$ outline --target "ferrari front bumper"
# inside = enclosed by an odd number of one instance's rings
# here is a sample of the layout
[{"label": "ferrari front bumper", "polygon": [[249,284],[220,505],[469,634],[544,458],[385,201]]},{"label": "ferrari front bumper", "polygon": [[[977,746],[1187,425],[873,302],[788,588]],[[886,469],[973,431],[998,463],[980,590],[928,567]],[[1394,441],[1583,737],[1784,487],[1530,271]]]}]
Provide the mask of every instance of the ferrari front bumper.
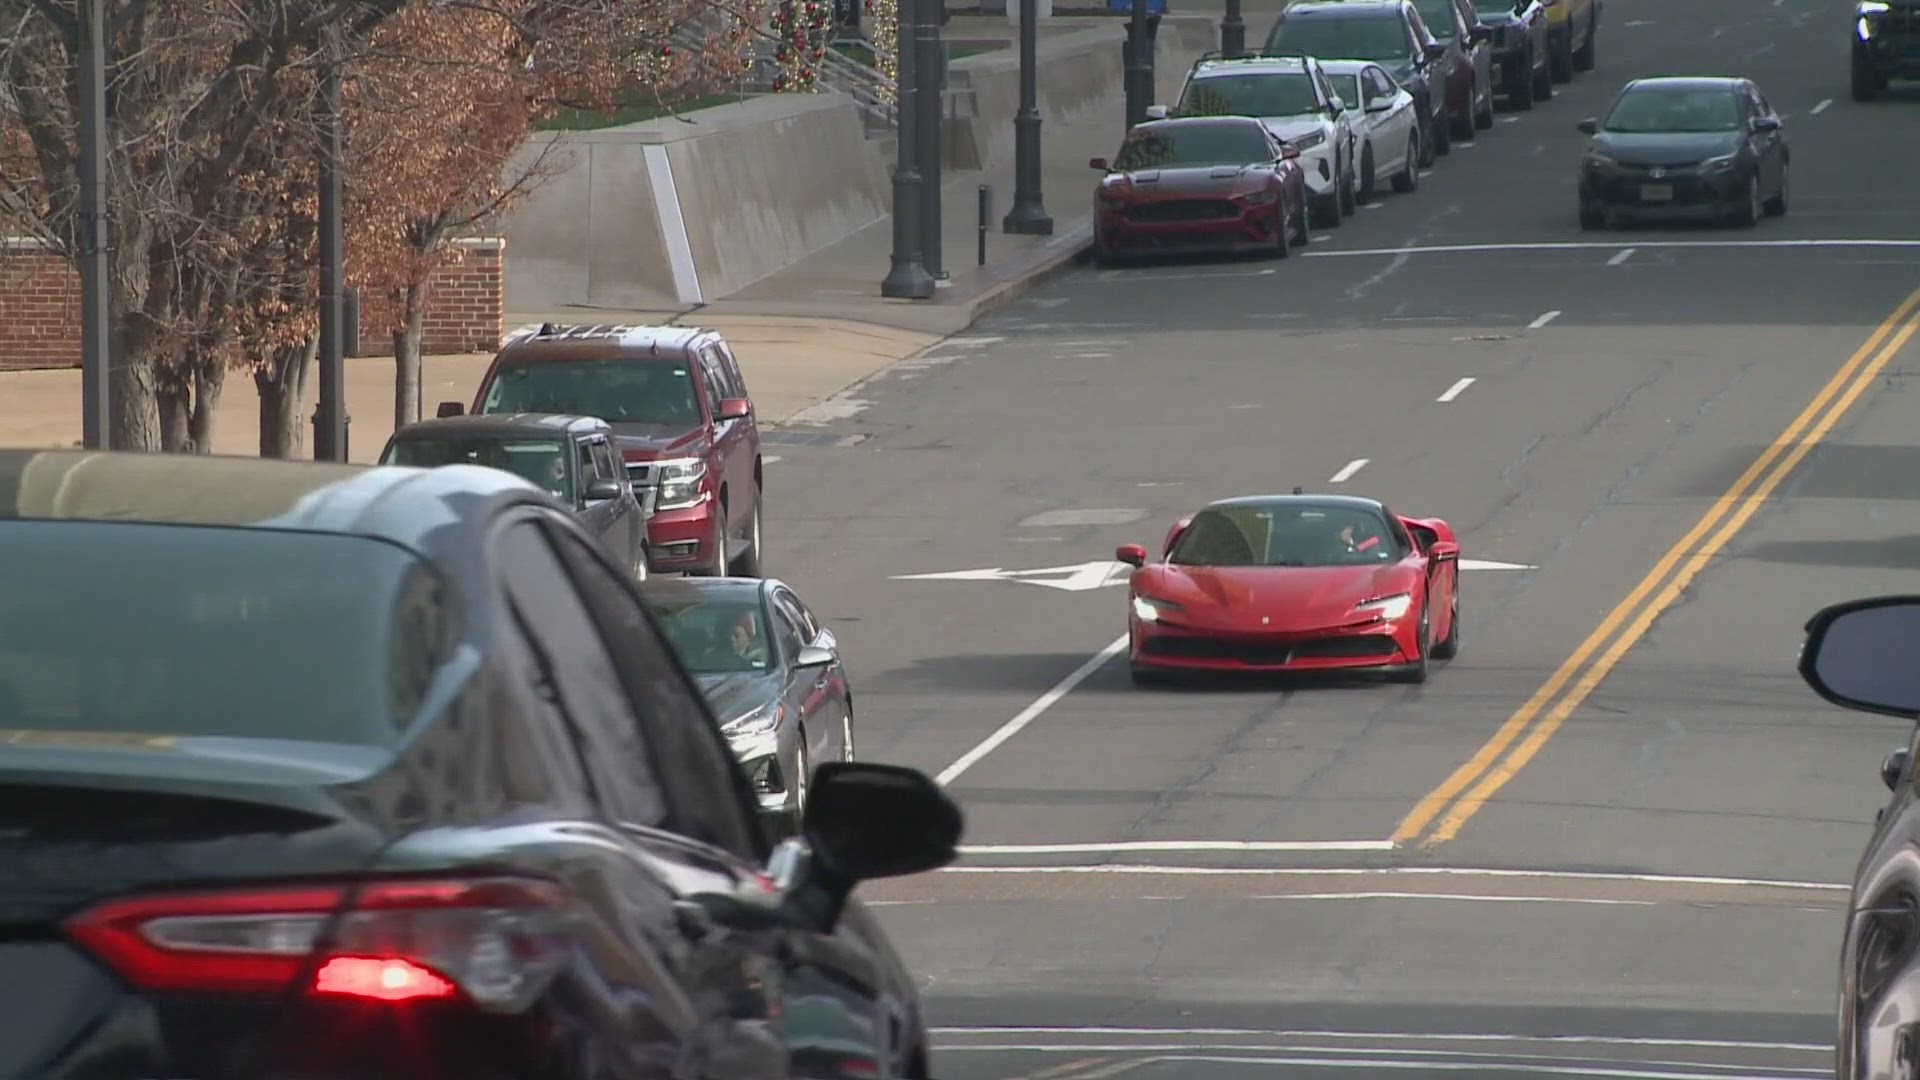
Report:
[{"label": "ferrari front bumper", "polygon": [[1231,671],[1301,671],[1388,668],[1417,662],[1410,621],[1382,622],[1309,631],[1268,634],[1233,633],[1150,623],[1133,618],[1129,659],[1138,670]]}]

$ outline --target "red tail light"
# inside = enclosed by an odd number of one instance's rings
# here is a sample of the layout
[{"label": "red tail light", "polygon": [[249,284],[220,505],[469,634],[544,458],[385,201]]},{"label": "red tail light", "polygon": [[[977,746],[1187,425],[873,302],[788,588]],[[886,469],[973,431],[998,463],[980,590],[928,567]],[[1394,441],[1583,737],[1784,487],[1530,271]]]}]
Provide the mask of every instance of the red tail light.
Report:
[{"label": "red tail light", "polygon": [[531,1003],[563,965],[571,938],[564,892],[547,882],[492,878],[488,879],[374,882],[361,888],[351,913],[339,920],[325,956],[309,963],[319,932],[347,892],[344,886],[155,895],[108,901],[76,915],[65,925],[70,936],[130,983],[143,990],[238,994],[286,993],[304,969],[312,972],[309,994],[381,1001],[463,1001],[489,1010],[514,1011]]}]

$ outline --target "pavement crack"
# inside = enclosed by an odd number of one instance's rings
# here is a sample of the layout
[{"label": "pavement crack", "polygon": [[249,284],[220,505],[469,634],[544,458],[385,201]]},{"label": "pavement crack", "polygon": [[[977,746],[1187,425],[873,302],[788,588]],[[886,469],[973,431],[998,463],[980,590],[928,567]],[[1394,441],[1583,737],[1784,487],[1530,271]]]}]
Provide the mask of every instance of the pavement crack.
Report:
[{"label": "pavement crack", "polygon": [[1166,787],[1142,813],[1127,825],[1122,834],[1127,839],[1141,839],[1143,830],[1185,797],[1194,788],[1216,774],[1228,756],[1242,749],[1248,736],[1283,713],[1293,696],[1293,691],[1285,691],[1271,704],[1254,712],[1242,725],[1218,743],[1206,761],[1176,782]]}]

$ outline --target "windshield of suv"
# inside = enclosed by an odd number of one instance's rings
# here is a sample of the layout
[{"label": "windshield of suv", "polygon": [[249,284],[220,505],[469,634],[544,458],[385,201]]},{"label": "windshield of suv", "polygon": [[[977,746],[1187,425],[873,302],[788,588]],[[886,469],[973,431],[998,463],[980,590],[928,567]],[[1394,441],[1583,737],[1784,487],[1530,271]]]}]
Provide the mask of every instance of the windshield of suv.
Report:
[{"label": "windshield of suv", "polygon": [[1328,59],[1401,60],[1411,56],[1411,45],[1403,21],[1399,17],[1359,14],[1284,19],[1275,28],[1265,51],[1272,53],[1296,53]]},{"label": "windshield of suv", "polygon": [[1242,165],[1269,160],[1271,151],[1258,125],[1236,123],[1154,128],[1137,128],[1128,135],[1114,164],[1115,169],[1126,171],[1157,168]]},{"label": "windshield of suv", "polygon": [[649,602],[649,606],[686,669],[698,675],[766,670],[771,661],[763,609],[757,594],[743,592],[740,596],[702,598],[693,602]]},{"label": "windshield of suv", "polygon": [[1380,564],[1396,560],[1405,554],[1382,518],[1370,512],[1342,506],[1286,504],[1249,504],[1205,509],[1196,515],[1168,555],[1170,563],[1201,566],[1313,567]]},{"label": "windshield of suv", "polygon": [[498,436],[415,435],[397,437],[382,458],[382,464],[431,468],[459,464],[485,466],[518,475],[543,488],[565,502],[573,501],[573,485],[567,465],[567,443],[555,440],[529,440]]},{"label": "windshield of suv", "polygon": [[33,572],[9,575],[0,593],[0,729],[62,735],[231,737],[391,746],[409,720],[446,649],[449,622],[436,575],[405,549],[366,537],[275,530],[84,521],[0,521],[0,543],[10,564]]},{"label": "windshield of suv", "polygon": [[1744,116],[1739,100],[1730,89],[1720,86],[1653,85],[1630,89],[1619,98],[1601,126],[1604,130],[1622,133],[1693,133],[1738,131]]},{"label": "windshield of suv", "polygon": [[1191,81],[1176,111],[1183,116],[1241,115],[1255,117],[1287,116],[1317,112],[1317,103],[1313,85],[1306,73],[1268,72],[1209,76]]},{"label": "windshield of suv", "polygon": [[703,419],[689,367],[686,363],[637,360],[609,360],[601,361],[535,361],[501,366],[487,392],[480,413],[569,413],[598,417],[612,423],[637,423],[684,429],[698,425]]}]

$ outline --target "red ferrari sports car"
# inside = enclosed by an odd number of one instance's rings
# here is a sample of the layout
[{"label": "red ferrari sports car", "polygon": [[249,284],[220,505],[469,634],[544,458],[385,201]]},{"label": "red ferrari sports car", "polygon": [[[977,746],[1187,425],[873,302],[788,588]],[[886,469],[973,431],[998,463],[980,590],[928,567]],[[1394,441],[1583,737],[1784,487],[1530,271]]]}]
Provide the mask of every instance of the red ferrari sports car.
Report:
[{"label": "red ferrari sports car", "polygon": [[1130,663],[1137,683],[1175,672],[1374,670],[1407,682],[1425,682],[1430,658],[1449,659],[1458,652],[1458,541],[1445,520],[1401,518],[1379,502],[1365,498],[1299,494],[1223,499],[1176,523],[1166,537],[1161,561],[1149,563],[1143,545],[1121,545],[1115,557],[1133,566],[1129,586]]}]

